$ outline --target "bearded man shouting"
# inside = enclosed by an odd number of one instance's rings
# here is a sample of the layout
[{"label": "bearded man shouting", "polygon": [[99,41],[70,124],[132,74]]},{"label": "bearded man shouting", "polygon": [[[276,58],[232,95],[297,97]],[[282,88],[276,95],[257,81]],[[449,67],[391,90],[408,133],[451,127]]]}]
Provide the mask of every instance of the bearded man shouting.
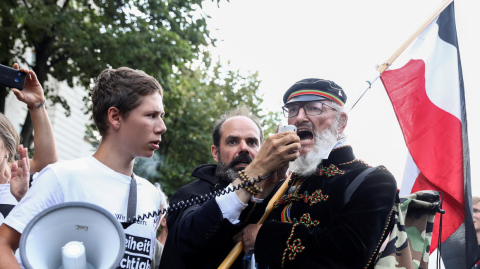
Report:
[{"label": "bearded man shouting", "polygon": [[268,265],[270,269],[275,268],[367,268],[372,267],[379,249],[385,237],[397,189],[394,177],[383,167],[378,167],[367,174],[358,186],[354,188],[351,196],[346,193],[350,184],[365,170],[371,166],[353,156],[352,147],[345,144],[345,138],[343,134],[348,118],[343,108],[347,98],[343,89],[332,81],[320,79],[303,79],[288,89],[284,96],[284,116],[288,118],[288,123],[296,126],[301,146],[299,150],[300,156],[290,164],[289,169],[293,172],[289,187],[281,199],[277,201],[269,218],[263,225],[251,224],[235,237],[244,241],[246,253],[254,248],[256,261],[261,265]]}]

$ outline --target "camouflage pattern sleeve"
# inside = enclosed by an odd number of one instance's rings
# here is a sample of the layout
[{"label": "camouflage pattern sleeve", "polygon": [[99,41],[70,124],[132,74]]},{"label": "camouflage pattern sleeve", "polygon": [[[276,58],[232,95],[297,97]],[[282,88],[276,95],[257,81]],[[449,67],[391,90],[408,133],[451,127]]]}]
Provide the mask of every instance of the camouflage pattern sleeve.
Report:
[{"label": "camouflage pattern sleeve", "polygon": [[395,204],[394,211],[394,221],[393,228],[385,244],[386,246],[382,253],[379,254],[379,258],[375,266],[376,269],[387,269],[396,268],[401,269],[428,268],[430,244],[431,244],[433,225],[439,202],[439,196],[438,192],[432,191],[422,191],[400,198],[400,202]]}]

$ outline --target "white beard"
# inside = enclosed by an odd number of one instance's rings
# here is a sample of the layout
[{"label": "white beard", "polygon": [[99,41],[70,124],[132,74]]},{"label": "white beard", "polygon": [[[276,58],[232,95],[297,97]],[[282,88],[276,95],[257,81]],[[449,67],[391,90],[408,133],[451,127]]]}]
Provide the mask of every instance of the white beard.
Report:
[{"label": "white beard", "polygon": [[338,135],[336,126],[331,126],[323,131],[321,134],[318,134],[315,129],[313,129],[315,141],[314,145],[310,152],[303,156],[298,157],[295,161],[289,163],[289,170],[296,173],[301,176],[307,177],[312,175],[316,172],[318,165],[320,165],[323,159],[322,160],[321,156],[326,156],[332,149],[337,142]]}]

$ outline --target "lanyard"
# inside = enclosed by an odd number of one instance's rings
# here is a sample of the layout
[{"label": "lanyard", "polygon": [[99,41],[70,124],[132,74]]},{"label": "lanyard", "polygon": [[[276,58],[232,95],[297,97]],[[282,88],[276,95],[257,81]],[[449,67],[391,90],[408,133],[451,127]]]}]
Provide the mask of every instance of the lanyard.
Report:
[{"label": "lanyard", "polygon": [[136,180],[133,173],[132,172],[131,178],[131,182],[129,192],[127,208],[127,222],[133,221],[134,216],[135,218],[137,203],[137,185]]}]

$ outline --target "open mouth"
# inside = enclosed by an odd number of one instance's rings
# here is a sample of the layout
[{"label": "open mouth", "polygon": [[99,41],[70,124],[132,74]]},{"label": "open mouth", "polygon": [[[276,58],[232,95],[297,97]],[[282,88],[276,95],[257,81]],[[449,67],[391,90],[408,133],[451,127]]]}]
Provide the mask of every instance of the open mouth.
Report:
[{"label": "open mouth", "polygon": [[299,136],[300,140],[300,142],[305,142],[312,141],[314,137],[312,132],[309,129],[301,128],[297,130],[297,135]]}]

